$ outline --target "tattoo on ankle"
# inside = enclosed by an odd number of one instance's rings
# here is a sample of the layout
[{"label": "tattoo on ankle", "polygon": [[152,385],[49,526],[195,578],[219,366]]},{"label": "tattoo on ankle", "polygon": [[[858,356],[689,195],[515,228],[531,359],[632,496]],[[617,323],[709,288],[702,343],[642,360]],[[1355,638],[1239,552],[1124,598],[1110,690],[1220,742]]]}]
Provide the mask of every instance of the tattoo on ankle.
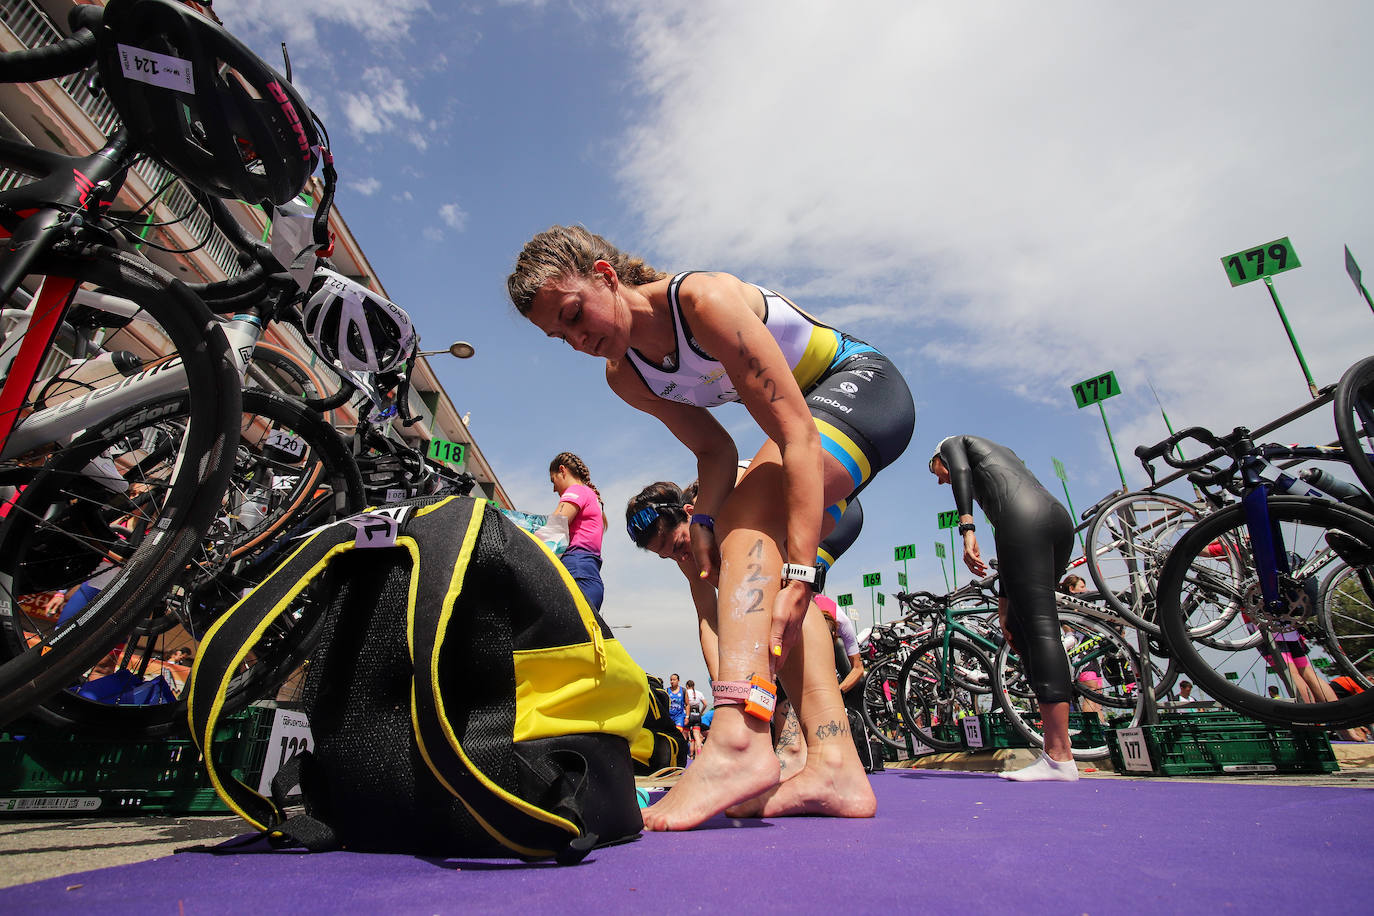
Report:
[{"label": "tattoo on ankle", "polygon": [[840,721],[833,721],[820,725],[815,728],[814,733],[817,738],[821,740],[842,735],[846,735],[848,732],[847,723]]}]

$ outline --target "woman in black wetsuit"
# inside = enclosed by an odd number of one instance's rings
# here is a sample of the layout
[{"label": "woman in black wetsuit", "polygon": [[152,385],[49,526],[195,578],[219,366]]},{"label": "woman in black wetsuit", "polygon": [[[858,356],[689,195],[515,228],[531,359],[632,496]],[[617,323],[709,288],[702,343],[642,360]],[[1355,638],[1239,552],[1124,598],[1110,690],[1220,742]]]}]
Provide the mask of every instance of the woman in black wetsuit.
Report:
[{"label": "woman in black wetsuit", "polygon": [[1003,631],[1022,659],[1042,716],[1045,749],[1038,760],[1026,769],[1001,775],[1016,781],[1077,780],[1078,772],[1072,756],[1068,727],[1069,703],[1072,697],[1068,659],[1062,643],[1054,596],[1057,582],[1066,569],[1073,547],[1073,523],[1068,513],[1009,448],[981,437],[963,434],[942,440],[928,466],[941,484],[952,484],[964,547],[964,561],[974,575],[985,575],[988,567],[981,556],[971,510],[976,500],[993,528],[1001,586],[998,609]]}]

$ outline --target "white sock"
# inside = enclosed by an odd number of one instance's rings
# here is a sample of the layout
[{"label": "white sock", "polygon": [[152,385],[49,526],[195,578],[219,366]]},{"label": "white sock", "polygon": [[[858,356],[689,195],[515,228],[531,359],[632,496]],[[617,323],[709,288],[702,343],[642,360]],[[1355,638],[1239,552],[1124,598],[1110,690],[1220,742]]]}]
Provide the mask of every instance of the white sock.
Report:
[{"label": "white sock", "polygon": [[998,773],[1001,778],[1013,781],[1075,781],[1080,777],[1075,761],[1059,762],[1051,759],[1042,751],[1035,763],[1016,771]]}]

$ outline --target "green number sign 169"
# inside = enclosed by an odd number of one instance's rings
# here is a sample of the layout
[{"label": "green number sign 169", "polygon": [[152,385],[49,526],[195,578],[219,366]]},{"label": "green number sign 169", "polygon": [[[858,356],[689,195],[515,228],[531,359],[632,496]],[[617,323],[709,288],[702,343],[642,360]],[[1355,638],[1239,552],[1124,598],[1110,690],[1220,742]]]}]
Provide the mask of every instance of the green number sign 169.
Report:
[{"label": "green number sign 169", "polygon": [[880,572],[863,574],[863,587],[875,587],[881,585],[881,576]]}]

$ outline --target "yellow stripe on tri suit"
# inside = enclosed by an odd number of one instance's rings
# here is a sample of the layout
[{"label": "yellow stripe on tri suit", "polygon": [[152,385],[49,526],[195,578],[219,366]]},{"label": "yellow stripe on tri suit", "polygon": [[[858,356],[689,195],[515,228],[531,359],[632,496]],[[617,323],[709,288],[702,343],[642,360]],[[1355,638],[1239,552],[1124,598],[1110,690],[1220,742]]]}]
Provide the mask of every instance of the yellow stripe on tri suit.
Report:
[{"label": "yellow stripe on tri suit", "polygon": [[840,334],[832,328],[812,325],[809,342],[801,358],[792,370],[792,374],[803,392],[807,391],[829,368],[839,348]]},{"label": "yellow stripe on tri suit", "polygon": [[823,449],[837,459],[849,472],[856,488],[865,482],[872,474],[870,462],[863,452],[851,438],[834,426],[822,419],[813,416],[813,420],[821,437]]}]

